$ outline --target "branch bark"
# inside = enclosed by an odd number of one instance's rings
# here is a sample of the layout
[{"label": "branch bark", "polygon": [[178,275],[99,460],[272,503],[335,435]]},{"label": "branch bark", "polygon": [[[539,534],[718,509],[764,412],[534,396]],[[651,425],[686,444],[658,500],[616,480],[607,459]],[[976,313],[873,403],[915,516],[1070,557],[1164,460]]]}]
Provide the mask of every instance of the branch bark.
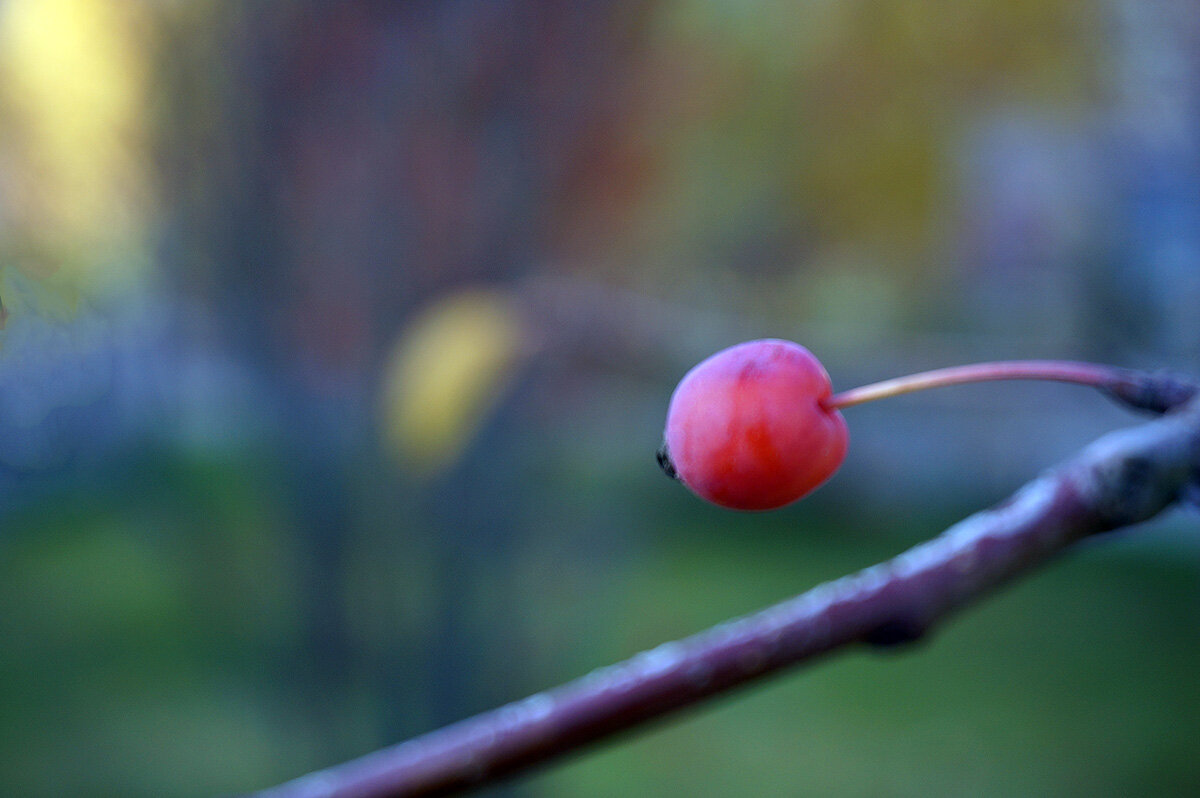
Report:
[{"label": "branch bark", "polygon": [[1159,419],[1101,437],[1075,457],[1033,480],[1002,504],[971,516],[937,536],[879,565],[819,586],[782,603],[678,641],[669,642],[564,685],[349,762],[311,774],[259,793],[262,798],[372,798],[434,795],[480,787],[765,676],[857,642],[887,647],[916,639],[944,618],[1086,537],[1147,520],[1200,487],[1200,397],[1188,382],[1150,377],[1120,400],[1153,412],[1171,411]]}]

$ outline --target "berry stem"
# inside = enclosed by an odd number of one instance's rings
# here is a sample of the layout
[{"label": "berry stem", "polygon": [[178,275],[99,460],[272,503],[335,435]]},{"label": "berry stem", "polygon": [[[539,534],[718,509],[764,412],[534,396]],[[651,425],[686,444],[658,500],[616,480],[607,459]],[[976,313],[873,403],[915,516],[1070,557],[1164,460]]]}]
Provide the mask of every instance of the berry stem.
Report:
[{"label": "berry stem", "polygon": [[937,387],[998,380],[1047,380],[1080,384],[1112,391],[1128,382],[1129,373],[1125,370],[1103,365],[1078,362],[1045,360],[987,362],[944,368],[886,380],[834,394],[822,403],[826,409],[839,409],[880,399]]}]

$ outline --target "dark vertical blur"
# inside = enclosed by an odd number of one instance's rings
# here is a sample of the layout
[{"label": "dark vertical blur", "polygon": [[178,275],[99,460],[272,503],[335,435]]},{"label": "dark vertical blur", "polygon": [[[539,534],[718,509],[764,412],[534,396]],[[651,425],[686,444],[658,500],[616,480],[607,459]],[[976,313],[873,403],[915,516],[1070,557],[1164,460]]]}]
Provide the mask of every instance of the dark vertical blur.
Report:
[{"label": "dark vertical blur", "polygon": [[[401,492],[400,478],[382,454],[374,421],[379,369],[387,347],[414,308],[454,286],[510,282],[539,269],[548,256],[546,237],[571,178],[594,153],[596,137],[614,113],[645,3],[473,2],[337,3],[309,2],[222,6],[207,51],[198,51],[185,30],[174,43],[195,59],[172,75],[166,147],[176,211],[168,260],[185,295],[203,307],[216,339],[237,358],[252,363],[281,445],[289,523],[301,545],[298,568],[306,646],[273,664],[308,698],[316,727],[328,732],[326,758],[351,755],[360,744],[340,724],[352,683],[364,665],[350,640],[346,588],[350,547],[370,547],[378,535],[426,535],[433,550],[419,575],[438,593],[423,638],[402,644],[420,659],[386,647],[375,678],[390,692],[399,684],[428,694],[416,715],[395,716],[413,705],[391,694],[378,703],[386,719],[374,735],[381,742],[455,719],[503,698],[490,691],[488,652],[504,645],[497,611],[464,618],[464,607],[510,605],[504,581],[520,529],[513,514],[524,497],[514,480],[528,469],[520,439],[497,424],[462,462],[404,509],[424,521],[372,530],[355,508],[373,500],[363,491]],[[364,457],[386,476],[361,480]],[[400,560],[393,578],[414,579]]]}]

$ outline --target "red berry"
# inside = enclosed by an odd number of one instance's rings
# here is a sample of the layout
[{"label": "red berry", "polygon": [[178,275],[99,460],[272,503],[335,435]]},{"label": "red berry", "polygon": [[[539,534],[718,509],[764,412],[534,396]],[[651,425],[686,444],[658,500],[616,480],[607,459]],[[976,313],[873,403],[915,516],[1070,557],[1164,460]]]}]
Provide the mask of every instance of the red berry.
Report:
[{"label": "red berry", "polygon": [[700,497],[721,506],[743,510],[764,510],[780,507],[799,499],[826,481],[839,468],[847,450],[848,434],[844,420],[838,410],[828,409],[821,403],[832,395],[831,382],[821,363],[805,348],[792,342],[768,339],[743,343],[714,354],[687,373],[676,388],[669,405],[665,433],[664,467],[672,468],[680,480]]}]

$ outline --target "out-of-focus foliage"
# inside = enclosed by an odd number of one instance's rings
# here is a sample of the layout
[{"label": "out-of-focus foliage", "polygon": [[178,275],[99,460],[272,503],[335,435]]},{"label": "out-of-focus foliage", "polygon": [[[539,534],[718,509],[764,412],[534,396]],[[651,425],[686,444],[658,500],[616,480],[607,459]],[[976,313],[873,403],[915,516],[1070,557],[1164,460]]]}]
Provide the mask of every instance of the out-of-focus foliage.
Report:
[{"label": "out-of-focus foliage", "polygon": [[418,315],[398,338],[383,371],[382,404],[387,439],[402,459],[422,471],[437,470],[456,459],[514,376],[522,351],[532,347],[510,298],[496,291],[469,289],[454,294]]},{"label": "out-of-focus foliage", "polygon": [[655,205],[639,217],[644,235],[683,263],[735,270],[743,278],[759,278],[772,293],[784,292],[773,309],[794,315],[798,309],[833,321],[839,316],[805,301],[805,296],[852,265],[865,281],[889,280],[895,302],[922,304],[942,266],[947,226],[956,214],[954,158],[977,113],[991,107],[1028,109],[1064,120],[1086,115],[1094,73],[1098,10],[1067,3],[971,2],[948,7],[926,3],[766,3],[749,13],[725,1],[666,3],[656,18],[656,47],[648,52],[650,80],[638,88],[646,108],[641,117],[654,135]]},{"label": "out-of-focus foliage", "polygon": [[101,0],[13,0],[0,5],[0,129],[3,133],[4,195],[0,219],[5,238],[2,252],[43,279],[93,291],[126,280],[144,266],[143,245],[149,184],[147,149],[151,122],[147,114],[150,51],[145,40],[147,11],[136,4],[119,4]]},{"label": "out-of-focus foliage", "polygon": [[[345,759],[542,688],[872,563],[1004,495],[1033,473],[1129,418],[1092,395],[1062,386],[970,386],[849,410],[851,452],[837,478],[798,506],[772,515],[735,515],[700,503],[659,474],[653,459],[672,385],[697,360],[742,338],[796,338],[820,356],[838,388],[937,365],[1002,357],[1072,357],[1200,372],[1200,11],[1174,1],[929,3],[628,0],[608,4],[481,0],[379,3],[0,0],[0,671],[0,789],[21,795],[210,795],[242,792]],[[1181,518],[1088,547],[896,657],[841,657],[516,784],[516,794],[1191,795],[1196,793],[1198,569],[1194,519]]]}]

